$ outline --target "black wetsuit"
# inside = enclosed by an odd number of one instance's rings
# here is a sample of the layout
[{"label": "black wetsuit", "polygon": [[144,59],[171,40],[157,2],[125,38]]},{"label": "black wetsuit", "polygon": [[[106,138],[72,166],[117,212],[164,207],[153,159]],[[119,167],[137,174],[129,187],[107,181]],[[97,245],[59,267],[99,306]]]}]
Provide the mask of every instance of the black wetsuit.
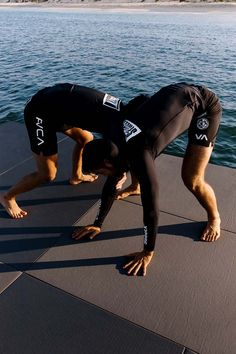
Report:
[{"label": "black wetsuit", "polygon": [[104,137],[113,130],[113,121],[122,121],[121,115],[123,105],[120,99],[105,93],[89,88],[77,85],[67,83],[63,83],[51,87],[47,87],[37,92],[26,105],[24,113],[25,122],[28,132],[32,151],[37,154],[41,153],[45,156],[53,155],[57,153],[57,139],[56,132],[62,132],[72,127],[77,127],[94,132],[102,133]]},{"label": "black wetsuit", "polygon": [[[158,221],[158,215],[159,211],[158,202],[158,182],[156,174],[154,162],[155,158],[164,150],[166,146],[178,136],[188,129],[189,137],[189,143],[208,147],[213,145],[218,130],[221,113],[221,106],[217,97],[213,92],[204,87],[180,83],[167,86],[163,88],[145,102],[135,113],[131,115],[123,122],[123,126],[116,130],[116,135],[111,134],[113,140],[117,145],[123,158],[127,165],[134,173],[140,184],[141,190],[141,197],[143,208],[144,234],[144,249],[150,251],[154,250]],[[113,202],[116,195],[116,184],[120,177],[120,173],[116,176],[108,177],[103,189],[100,209],[94,223],[95,226],[101,226]]]}]

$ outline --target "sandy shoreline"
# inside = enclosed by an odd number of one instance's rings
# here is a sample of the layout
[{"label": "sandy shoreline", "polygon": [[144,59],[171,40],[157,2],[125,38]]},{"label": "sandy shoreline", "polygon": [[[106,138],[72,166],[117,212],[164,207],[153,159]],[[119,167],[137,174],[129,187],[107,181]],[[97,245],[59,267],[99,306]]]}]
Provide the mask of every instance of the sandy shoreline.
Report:
[{"label": "sandy shoreline", "polygon": [[0,8],[28,8],[26,7],[35,8],[63,9],[94,10],[100,10],[125,11],[151,11],[155,12],[168,11],[198,12],[213,11],[226,11],[228,12],[236,10],[236,2],[185,2],[171,1],[149,2],[125,2],[121,3],[111,2],[89,2],[79,3],[75,0],[70,2],[56,1],[50,1],[41,3],[29,2],[14,3],[12,2],[0,2]]}]

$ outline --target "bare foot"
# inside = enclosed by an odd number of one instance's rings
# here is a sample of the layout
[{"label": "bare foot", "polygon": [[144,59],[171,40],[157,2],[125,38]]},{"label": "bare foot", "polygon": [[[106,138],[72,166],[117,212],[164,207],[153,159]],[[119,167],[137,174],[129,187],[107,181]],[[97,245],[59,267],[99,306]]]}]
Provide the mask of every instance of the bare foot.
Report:
[{"label": "bare foot", "polygon": [[125,174],[124,172],[120,179],[116,185],[116,189],[118,190],[122,189],[122,187],[125,182],[127,178],[126,172]]},{"label": "bare foot", "polygon": [[139,184],[135,186],[131,185],[127,187],[127,188],[122,191],[119,192],[116,199],[124,199],[128,197],[128,196],[139,195],[140,195],[141,191],[140,193],[140,186]]},{"label": "bare foot", "polygon": [[217,240],[220,236],[220,225],[221,221],[220,218],[215,218],[217,219],[209,220],[205,229],[204,229],[203,233],[200,238],[203,241],[212,242]]},{"label": "bare foot", "polygon": [[15,198],[9,200],[2,195],[0,195],[0,202],[5,209],[8,214],[14,219],[21,218],[25,217],[27,214],[27,212],[21,209],[16,202]]},{"label": "bare foot", "polygon": [[70,178],[69,182],[71,185],[75,185],[79,184],[83,182],[91,182],[95,181],[98,177],[97,175],[93,174],[83,175],[83,174],[79,177],[81,178],[74,177]]}]

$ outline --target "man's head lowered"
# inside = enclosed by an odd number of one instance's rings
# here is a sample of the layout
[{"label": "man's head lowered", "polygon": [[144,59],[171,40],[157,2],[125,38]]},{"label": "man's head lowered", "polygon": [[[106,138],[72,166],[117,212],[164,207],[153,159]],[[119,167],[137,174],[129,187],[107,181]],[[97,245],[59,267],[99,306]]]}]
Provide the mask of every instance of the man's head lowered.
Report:
[{"label": "man's head lowered", "polygon": [[118,147],[111,140],[105,139],[95,139],[85,145],[83,152],[83,173],[89,173],[87,172],[93,173],[100,174],[108,176],[117,175],[127,170],[127,168],[121,158]]},{"label": "man's head lowered", "polygon": [[[126,159],[122,157],[117,145],[110,140],[106,139],[95,139],[85,145],[82,156],[83,160],[82,164],[84,173],[94,173],[101,174],[109,176],[116,174],[117,175],[124,172],[128,170]],[[141,94],[130,100],[124,107],[123,110],[123,114],[127,117],[131,117],[143,104],[149,100],[149,96],[147,95]]]}]

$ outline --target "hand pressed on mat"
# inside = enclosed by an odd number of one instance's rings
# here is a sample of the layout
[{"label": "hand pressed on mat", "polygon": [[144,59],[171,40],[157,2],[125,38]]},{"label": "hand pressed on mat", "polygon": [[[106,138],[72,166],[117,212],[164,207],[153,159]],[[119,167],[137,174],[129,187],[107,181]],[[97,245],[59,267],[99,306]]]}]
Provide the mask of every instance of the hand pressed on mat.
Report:
[{"label": "hand pressed on mat", "polygon": [[123,269],[125,269],[129,275],[136,275],[140,274],[144,276],[146,275],[147,267],[151,261],[152,257],[153,257],[154,251],[148,251],[144,250],[142,251],[127,255],[126,257],[130,257],[134,258],[123,266]]},{"label": "hand pressed on mat", "polygon": [[84,237],[88,237],[88,238],[92,239],[96,236],[101,232],[101,228],[97,227],[93,225],[89,225],[81,228],[76,229],[73,233],[72,236],[73,239],[78,240],[79,240]]}]

